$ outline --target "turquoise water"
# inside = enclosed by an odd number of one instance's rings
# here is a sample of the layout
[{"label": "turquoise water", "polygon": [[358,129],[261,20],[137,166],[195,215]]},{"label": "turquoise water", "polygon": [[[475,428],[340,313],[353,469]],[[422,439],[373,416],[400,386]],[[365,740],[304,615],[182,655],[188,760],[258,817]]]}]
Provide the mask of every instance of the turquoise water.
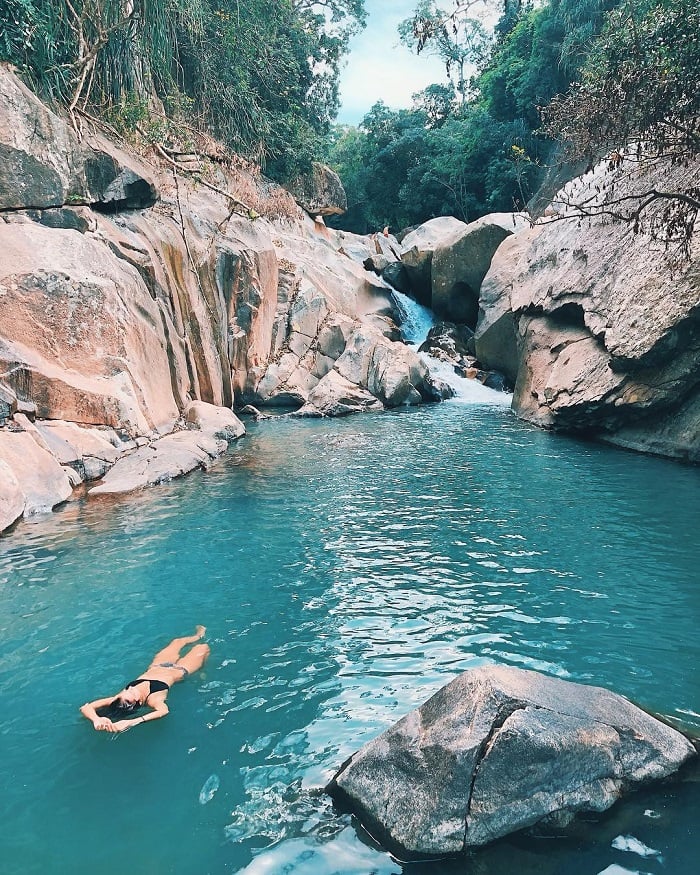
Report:
[{"label": "turquoise water", "polygon": [[[378,850],[318,790],[348,755],[465,668],[490,661],[532,668],[560,677],[604,685],[700,731],[698,532],[700,528],[700,470],[549,435],[522,425],[503,407],[450,403],[413,410],[327,422],[280,420],[258,424],[212,470],[125,499],[76,501],[54,515],[21,525],[0,542],[0,666],[2,782],[0,797],[0,870],[5,875],[112,873],[292,873],[302,875],[567,873],[697,873],[700,784],[692,780],[639,795],[567,840],[516,839],[457,863],[403,866]],[[169,718],[115,737],[93,731],[76,710],[87,699],[110,694],[145,668],[152,653],[173,635],[189,633],[197,622],[208,625],[212,655],[203,672],[172,689]],[[657,853],[642,857],[618,839],[630,835]]]}]

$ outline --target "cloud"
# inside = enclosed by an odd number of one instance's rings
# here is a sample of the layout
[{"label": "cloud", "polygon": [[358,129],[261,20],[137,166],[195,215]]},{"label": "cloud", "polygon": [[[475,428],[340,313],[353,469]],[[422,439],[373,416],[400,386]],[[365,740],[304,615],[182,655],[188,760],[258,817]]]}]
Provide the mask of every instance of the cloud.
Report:
[{"label": "cloud", "polygon": [[338,122],[357,124],[379,99],[394,109],[411,106],[412,95],[432,83],[447,81],[444,65],[437,59],[424,54],[419,57],[399,44],[397,30],[400,21],[410,16],[415,6],[414,0],[366,0],[368,23],[366,29],[352,40],[349,57],[340,79],[341,106]]}]

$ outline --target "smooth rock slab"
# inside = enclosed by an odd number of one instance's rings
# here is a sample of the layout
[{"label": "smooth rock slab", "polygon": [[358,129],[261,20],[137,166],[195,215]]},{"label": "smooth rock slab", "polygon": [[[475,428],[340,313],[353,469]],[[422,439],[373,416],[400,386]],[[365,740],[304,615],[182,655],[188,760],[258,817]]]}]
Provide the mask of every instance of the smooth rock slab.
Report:
[{"label": "smooth rock slab", "polygon": [[100,484],[89,491],[91,495],[124,493],[170,481],[197,468],[208,468],[212,460],[219,456],[227,448],[227,442],[198,431],[181,431],[167,436],[149,445],[141,447],[128,455],[121,458],[107,473]]},{"label": "smooth rock slab", "polygon": [[19,502],[16,489],[18,487],[24,497],[24,505],[23,512],[25,516],[49,512],[57,505],[67,500],[72,495],[72,486],[66,473],[54,456],[47,450],[39,445],[27,431],[11,431],[6,428],[0,431],[0,458],[12,472],[14,483],[8,479],[6,520],[14,513]]},{"label": "smooth rock slab", "polygon": [[464,673],[376,739],[363,747],[341,768],[326,789],[340,803],[354,812],[369,831],[390,850],[403,858],[460,853],[536,824],[565,826],[578,811],[605,811],[624,793],[673,773],[696,752],[685,736],[647,714],[622,697],[601,688],[585,686],[506,666],[485,666]]},{"label": "smooth rock slab", "polygon": [[26,499],[18,481],[10,467],[4,460],[0,459],[0,533],[10,526],[22,516],[25,507]]}]

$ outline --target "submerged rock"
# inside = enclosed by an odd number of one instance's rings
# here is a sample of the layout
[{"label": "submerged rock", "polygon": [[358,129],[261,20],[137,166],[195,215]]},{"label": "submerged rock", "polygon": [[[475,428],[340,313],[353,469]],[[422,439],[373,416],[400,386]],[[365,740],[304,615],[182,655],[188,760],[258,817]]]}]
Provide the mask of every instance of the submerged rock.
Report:
[{"label": "submerged rock", "polygon": [[365,826],[386,848],[405,858],[458,853],[535,825],[563,828],[578,812],[607,810],[623,793],[675,773],[696,751],[685,737],[620,696],[601,688],[585,686],[506,666],[485,666],[462,674],[347,761],[325,789],[340,803],[354,812]]}]

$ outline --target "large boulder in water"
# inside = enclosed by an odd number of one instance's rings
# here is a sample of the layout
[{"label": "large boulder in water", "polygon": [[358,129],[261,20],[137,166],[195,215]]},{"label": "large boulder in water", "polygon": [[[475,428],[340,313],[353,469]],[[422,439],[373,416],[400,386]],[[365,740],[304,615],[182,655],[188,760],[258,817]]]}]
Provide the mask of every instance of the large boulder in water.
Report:
[{"label": "large boulder in water", "polygon": [[438,217],[424,223],[407,235],[402,241],[403,250],[401,260],[410,284],[412,296],[421,303],[427,306],[431,306],[431,268],[434,251],[441,243],[466,229],[467,225],[454,217]]},{"label": "large boulder in water", "polygon": [[345,349],[334,365],[335,369],[346,379],[367,390],[388,407],[419,404],[424,399],[433,397],[428,367],[411,348],[400,343],[389,340],[376,328],[369,326],[361,326],[351,336]]},{"label": "large boulder in water", "polygon": [[[476,354],[486,366],[497,368],[512,378],[517,374],[513,404],[516,414],[540,426],[582,434],[630,448],[700,462],[700,236],[697,226],[685,252],[679,252],[667,219],[668,202],[661,200],[650,205],[636,232],[628,222],[611,222],[607,215],[592,216],[583,222],[567,201],[585,203],[588,212],[595,212],[596,201],[613,189],[618,202],[638,203],[646,191],[684,191],[700,167],[697,162],[631,172],[624,168],[610,170],[606,163],[570,185],[558,196],[557,214],[501,245],[483,282],[476,336]],[[657,236],[672,235],[663,245]]]},{"label": "large boulder in water", "polygon": [[419,352],[424,352],[440,360],[455,363],[460,363],[467,357],[474,357],[475,353],[474,346],[474,335],[470,328],[463,324],[458,325],[450,322],[443,321],[435,324],[430,329],[425,340],[419,348]]},{"label": "large boulder in water", "polygon": [[343,806],[350,808],[377,839],[402,858],[461,853],[472,847],[481,846],[510,833],[538,825],[564,827],[578,812],[607,810],[623,793],[672,774],[696,752],[686,737],[619,696],[601,688],[585,686],[506,666],[483,666],[461,675],[347,761],[326,788]]},{"label": "large boulder in water", "polygon": [[432,308],[437,315],[451,321],[468,325],[472,330],[476,327],[479,310],[479,297],[482,282],[488,271],[494,254],[500,245],[512,232],[499,224],[490,222],[487,217],[469,225],[464,229],[446,240],[434,250],[432,262]]}]

